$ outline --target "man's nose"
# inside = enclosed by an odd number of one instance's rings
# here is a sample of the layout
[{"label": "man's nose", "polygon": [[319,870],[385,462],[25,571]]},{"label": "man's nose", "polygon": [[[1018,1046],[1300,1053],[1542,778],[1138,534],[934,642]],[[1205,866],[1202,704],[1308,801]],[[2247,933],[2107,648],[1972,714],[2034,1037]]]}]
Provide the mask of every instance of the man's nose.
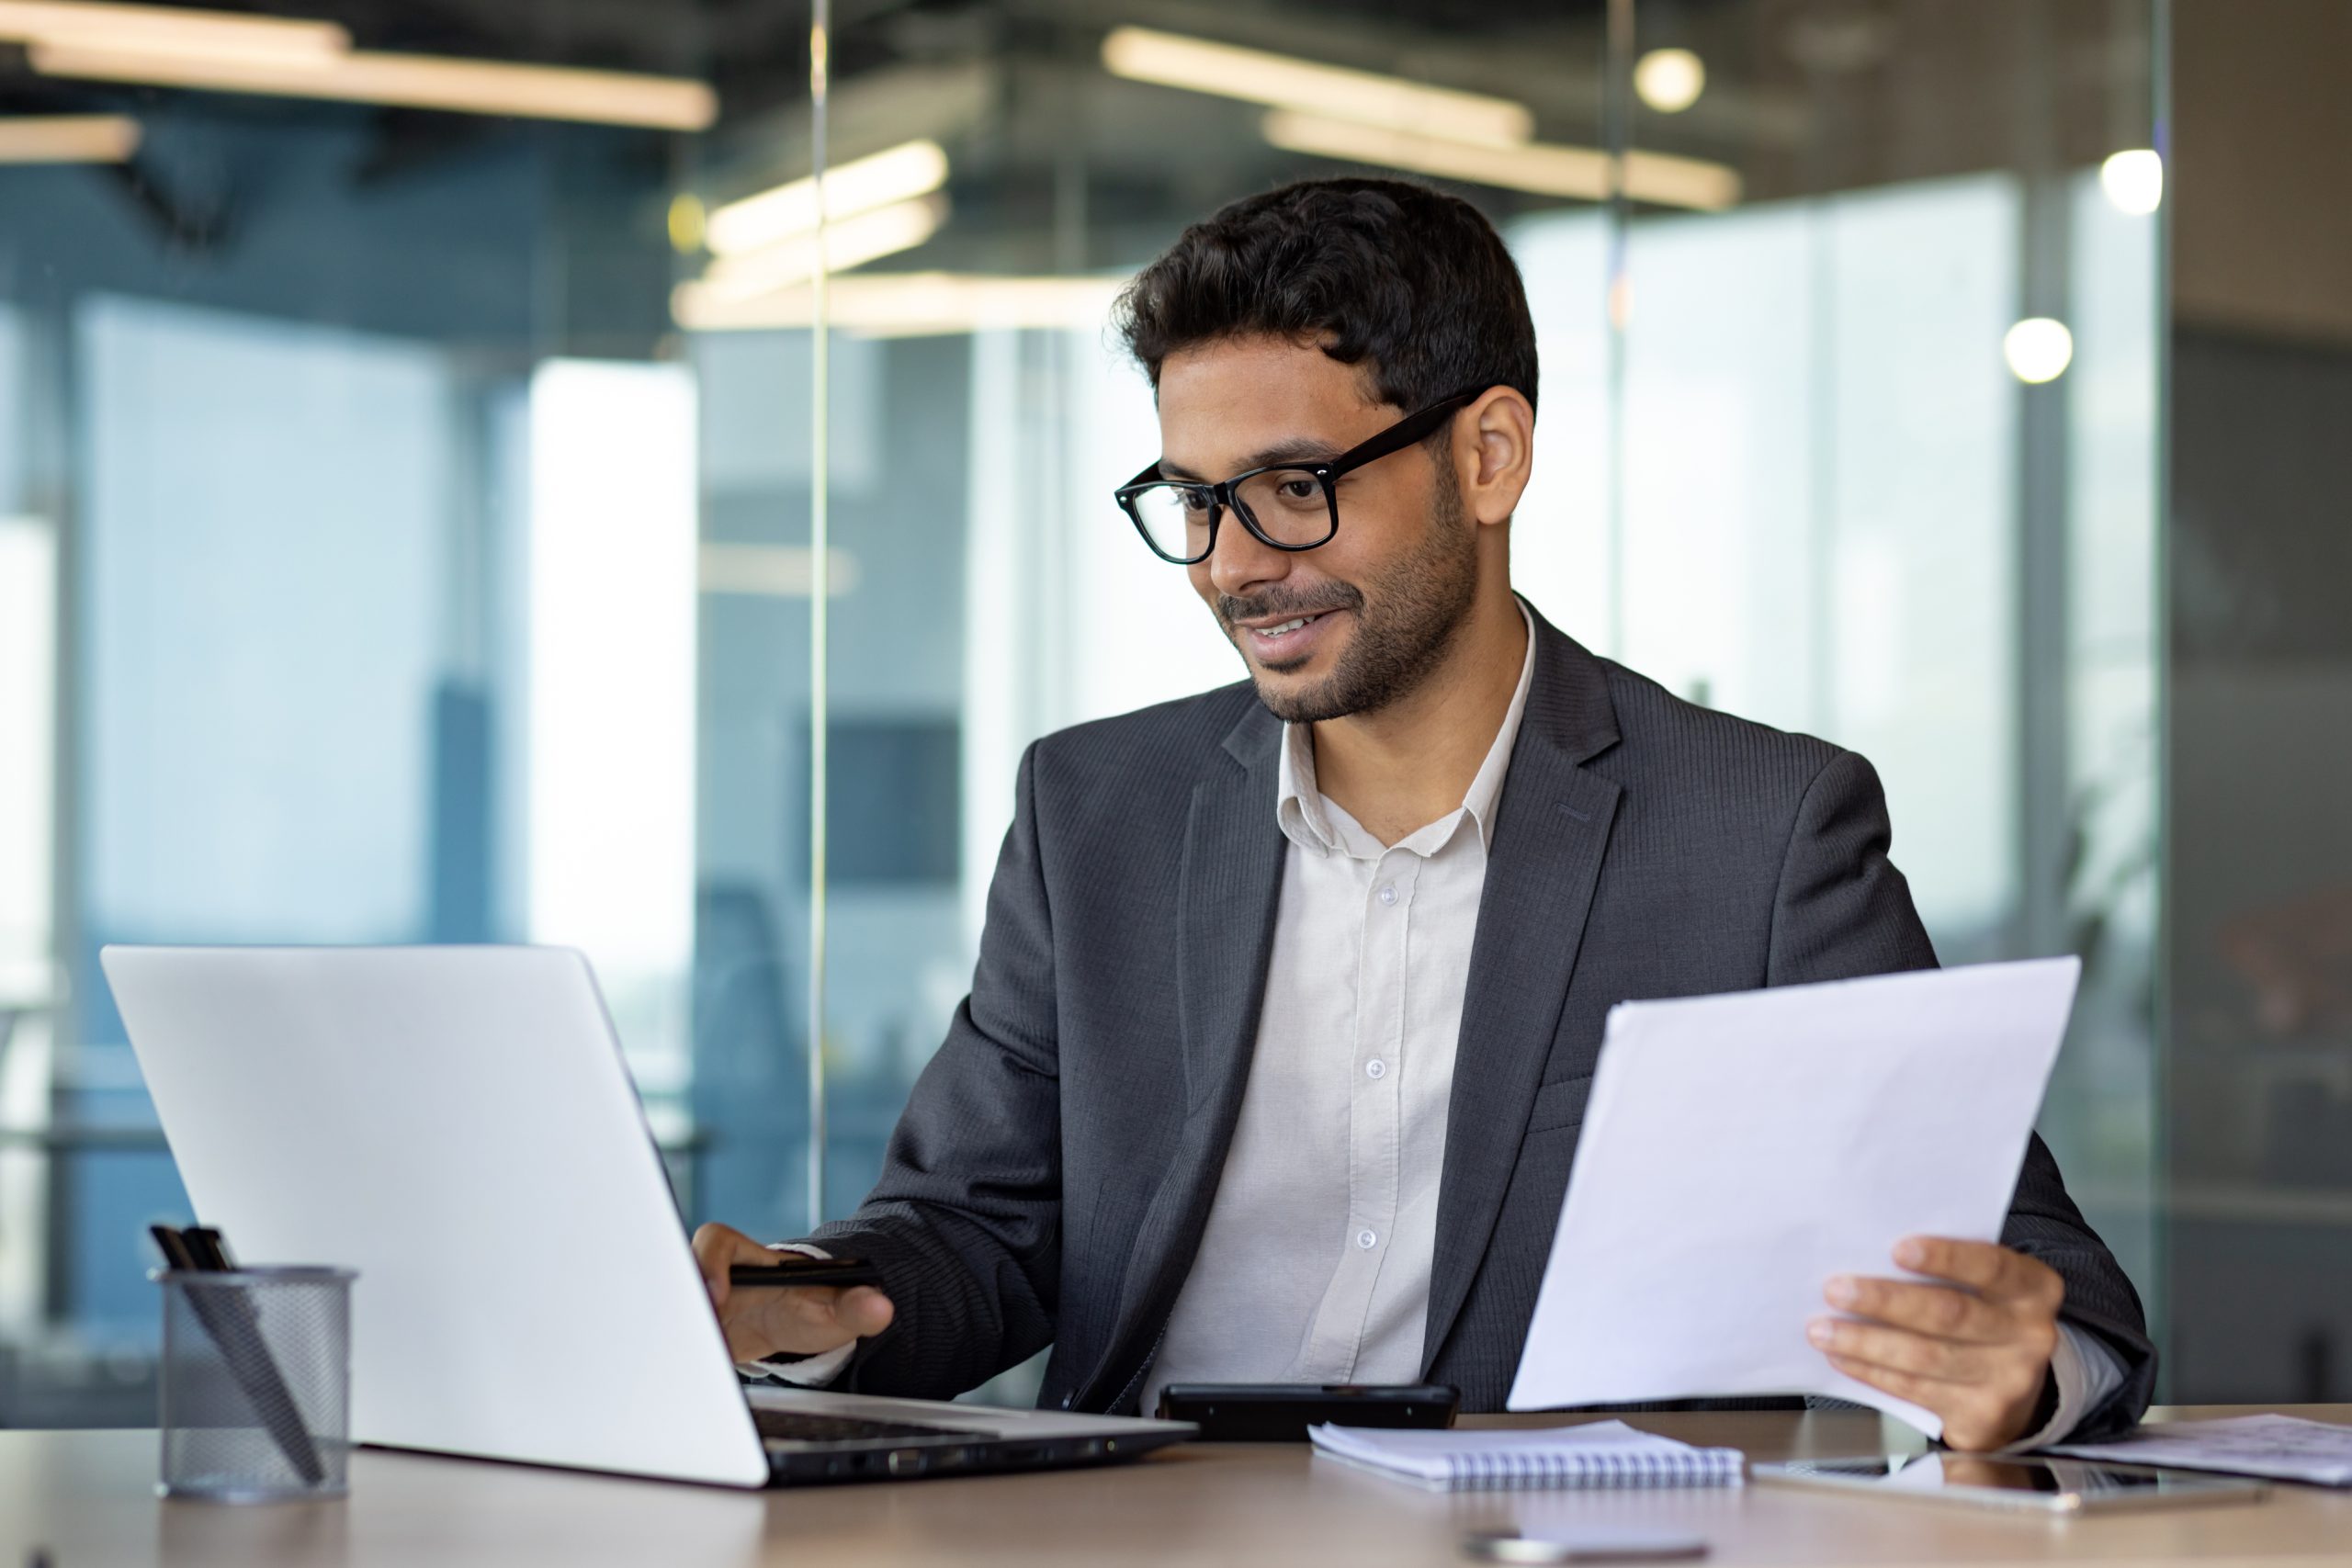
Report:
[{"label": "man's nose", "polygon": [[1206,564],[1211,583],[1222,594],[1241,596],[1286,576],[1291,565],[1290,554],[1266,545],[1249,530],[1234,509],[1228,507],[1217,528],[1213,551]]}]

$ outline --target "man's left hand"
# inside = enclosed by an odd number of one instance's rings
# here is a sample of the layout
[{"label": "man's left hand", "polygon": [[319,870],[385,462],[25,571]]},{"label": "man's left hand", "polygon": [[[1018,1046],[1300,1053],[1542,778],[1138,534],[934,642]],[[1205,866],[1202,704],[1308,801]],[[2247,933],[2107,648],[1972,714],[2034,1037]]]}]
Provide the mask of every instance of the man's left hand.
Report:
[{"label": "man's left hand", "polygon": [[1839,1276],[1827,1282],[1824,1298],[1853,1318],[1818,1317],[1809,1325],[1809,1338],[1841,1373],[1936,1413],[1944,1422],[1944,1441],[1955,1450],[1994,1450],[2024,1436],[2041,1401],[2059,1338],[2058,1314],[2065,1293],[2062,1276],[2043,1263],[1997,1244],[1910,1236],[1894,1249],[1896,1265],[1937,1282]]}]

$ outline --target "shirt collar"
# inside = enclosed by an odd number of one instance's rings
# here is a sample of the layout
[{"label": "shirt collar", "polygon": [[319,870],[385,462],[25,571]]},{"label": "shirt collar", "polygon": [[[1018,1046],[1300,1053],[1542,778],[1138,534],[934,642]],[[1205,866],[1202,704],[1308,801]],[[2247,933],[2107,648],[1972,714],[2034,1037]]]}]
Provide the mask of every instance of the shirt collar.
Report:
[{"label": "shirt collar", "polygon": [[[1345,816],[1322,796],[1316,784],[1312,728],[1304,724],[1284,724],[1278,765],[1277,819],[1282,830],[1294,843],[1329,854],[1344,849],[1339,817]],[[1499,728],[1468,788],[1461,807],[1477,825],[1483,848],[1490,848],[1493,819],[1526,705],[1535,662],[1535,627],[1522,602],[1519,605],[1527,626],[1527,648],[1517,684]]]}]

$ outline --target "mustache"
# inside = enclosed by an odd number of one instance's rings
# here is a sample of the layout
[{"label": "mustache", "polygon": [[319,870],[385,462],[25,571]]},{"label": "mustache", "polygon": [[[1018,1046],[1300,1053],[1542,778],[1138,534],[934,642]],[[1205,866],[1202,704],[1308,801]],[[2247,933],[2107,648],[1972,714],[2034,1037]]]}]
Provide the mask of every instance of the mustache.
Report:
[{"label": "mustache", "polygon": [[1249,597],[1220,594],[1216,602],[1216,614],[1229,630],[1240,620],[1270,616],[1294,617],[1317,615],[1341,610],[1360,610],[1364,601],[1362,592],[1351,585],[1334,582],[1306,592],[1272,592]]}]

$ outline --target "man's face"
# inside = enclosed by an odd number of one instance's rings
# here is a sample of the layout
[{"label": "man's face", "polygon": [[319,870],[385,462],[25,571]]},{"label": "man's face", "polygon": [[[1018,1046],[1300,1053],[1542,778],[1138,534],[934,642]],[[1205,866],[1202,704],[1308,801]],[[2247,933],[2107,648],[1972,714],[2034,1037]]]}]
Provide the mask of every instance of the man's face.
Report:
[{"label": "man's face", "polygon": [[[1277,550],[1253,536],[1229,509],[1220,523],[1212,556],[1187,569],[1193,585],[1245,660],[1264,705],[1286,721],[1313,722],[1381,709],[1413,689],[1437,666],[1473,604],[1477,571],[1473,527],[1464,514],[1451,464],[1418,446],[1379,459],[1340,479],[1338,535],[1317,548],[1301,552]],[[1313,344],[1254,337],[1208,344],[1170,355],[1161,366],[1159,403],[1164,475],[1215,482],[1271,463],[1329,460],[1414,412],[1375,401],[1359,368],[1334,360]]]}]

